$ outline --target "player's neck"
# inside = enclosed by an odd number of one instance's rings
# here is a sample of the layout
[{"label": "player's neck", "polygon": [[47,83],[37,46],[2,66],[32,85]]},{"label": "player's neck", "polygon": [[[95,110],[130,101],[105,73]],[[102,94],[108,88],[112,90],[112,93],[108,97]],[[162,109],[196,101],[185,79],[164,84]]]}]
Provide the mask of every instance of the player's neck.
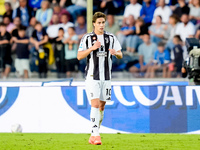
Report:
[{"label": "player's neck", "polygon": [[103,32],[105,31],[101,32],[97,30],[94,30],[94,33],[97,35],[103,35],[105,33]]}]

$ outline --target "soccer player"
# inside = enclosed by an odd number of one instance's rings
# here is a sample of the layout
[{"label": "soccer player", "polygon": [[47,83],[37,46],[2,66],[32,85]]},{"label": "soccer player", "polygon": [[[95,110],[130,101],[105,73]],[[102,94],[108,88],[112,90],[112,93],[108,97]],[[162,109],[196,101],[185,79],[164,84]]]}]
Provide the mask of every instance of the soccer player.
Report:
[{"label": "soccer player", "polygon": [[112,34],[105,31],[104,32],[106,17],[105,13],[97,12],[93,15],[93,21],[94,31],[90,33],[85,34],[82,39],[79,48],[77,56],[78,60],[83,59],[87,57],[86,76],[86,91],[88,99],[91,100],[91,108],[90,117],[92,125],[91,132],[91,136],[88,143],[96,145],[101,145],[101,138],[99,133],[99,129],[104,115],[104,110],[106,102],[111,100],[111,74],[112,60],[112,56],[114,56],[120,60],[123,56],[121,51],[121,47],[116,37]]}]

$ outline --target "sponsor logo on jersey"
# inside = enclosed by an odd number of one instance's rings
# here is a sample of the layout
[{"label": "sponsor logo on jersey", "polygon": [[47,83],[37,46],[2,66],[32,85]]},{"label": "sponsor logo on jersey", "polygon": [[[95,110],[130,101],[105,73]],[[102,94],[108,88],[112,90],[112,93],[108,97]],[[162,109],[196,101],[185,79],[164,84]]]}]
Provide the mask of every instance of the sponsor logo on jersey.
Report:
[{"label": "sponsor logo on jersey", "polygon": [[97,57],[107,57],[107,52],[105,52],[99,51],[101,52],[97,52]]},{"label": "sponsor logo on jersey", "polygon": [[19,93],[19,87],[0,87],[0,116],[4,114],[7,110],[9,110],[16,100]]},{"label": "sponsor logo on jersey", "polygon": [[109,39],[107,38],[105,38],[105,42],[108,43],[109,43]]}]

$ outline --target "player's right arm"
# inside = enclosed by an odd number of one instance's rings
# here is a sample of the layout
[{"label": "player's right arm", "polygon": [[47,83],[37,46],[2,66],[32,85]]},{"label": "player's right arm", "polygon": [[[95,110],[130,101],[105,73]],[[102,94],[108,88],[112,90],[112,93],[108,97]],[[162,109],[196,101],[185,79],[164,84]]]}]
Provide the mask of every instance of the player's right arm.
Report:
[{"label": "player's right arm", "polygon": [[101,47],[101,43],[97,40],[93,46],[85,50],[79,51],[78,50],[77,59],[80,60],[86,58],[92,51],[96,50]]}]

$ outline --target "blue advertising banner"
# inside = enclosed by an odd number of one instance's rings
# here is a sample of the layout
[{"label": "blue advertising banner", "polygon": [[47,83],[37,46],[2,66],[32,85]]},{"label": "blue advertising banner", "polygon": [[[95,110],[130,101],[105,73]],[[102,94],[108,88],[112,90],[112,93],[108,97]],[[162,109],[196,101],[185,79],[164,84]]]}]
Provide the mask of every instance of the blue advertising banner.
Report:
[{"label": "blue advertising banner", "polygon": [[[110,102],[106,105],[105,116],[102,125],[110,128],[126,132],[137,133],[184,133],[193,131],[200,130],[200,123],[199,106],[200,94],[197,92],[200,91],[200,86],[178,86],[174,85],[172,86],[162,85],[154,86],[112,86],[112,97]],[[62,87],[62,93],[67,103],[80,115],[89,120],[90,108],[90,103],[87,99],[86,93],[83,87]]]}]

